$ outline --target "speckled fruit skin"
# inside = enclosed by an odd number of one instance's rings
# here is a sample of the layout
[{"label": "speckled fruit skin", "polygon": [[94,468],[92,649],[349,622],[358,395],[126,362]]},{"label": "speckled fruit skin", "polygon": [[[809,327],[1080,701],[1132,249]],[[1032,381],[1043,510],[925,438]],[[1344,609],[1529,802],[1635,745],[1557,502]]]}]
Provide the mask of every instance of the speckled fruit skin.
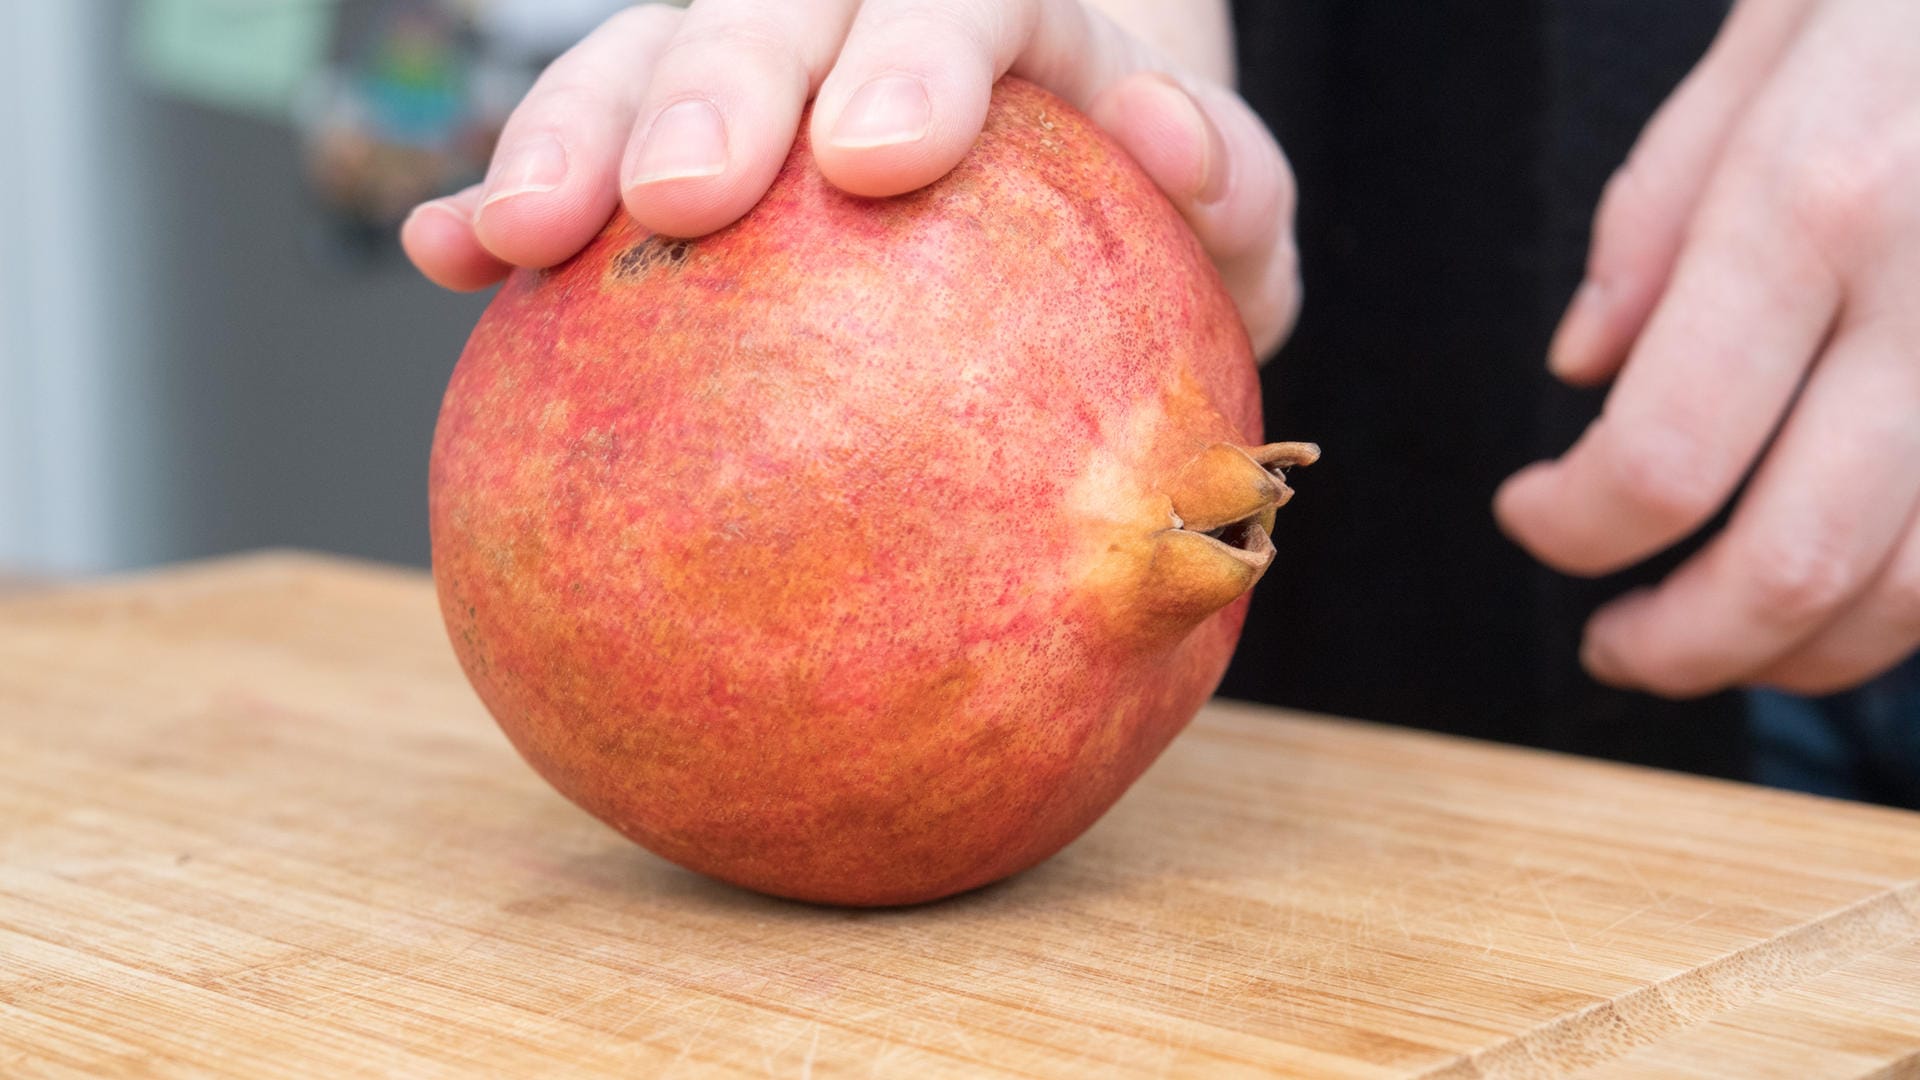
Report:
[{"label": "speckled fruit skin", "polygon": [[763,202],[735,226],[693,242],[648,238],[622,213],[576,258],[547,272],[515,272],[485,313],[452,375],[429,469],[434,571],[450,639],[472,684],[520,753],[561,792],[638,843],[681,865],[765,893],[842,905],[893,905],[935,899],[991,882],[1041,862],[1088,828],[1152,762],[1214,689],[1240,632],[1245,600],[1197,601],[1157,575],[1154,537],[1169,528],[1168,479],[1209,444],[1259,442],[1259,384],[1241,321],[1195,237],[1138,168],[1083,117],[1036,86],[1006,79],[996,89],[983,138],[952,175],[917,194],[876,202],[839,193],[816,172],[803,135]]}]

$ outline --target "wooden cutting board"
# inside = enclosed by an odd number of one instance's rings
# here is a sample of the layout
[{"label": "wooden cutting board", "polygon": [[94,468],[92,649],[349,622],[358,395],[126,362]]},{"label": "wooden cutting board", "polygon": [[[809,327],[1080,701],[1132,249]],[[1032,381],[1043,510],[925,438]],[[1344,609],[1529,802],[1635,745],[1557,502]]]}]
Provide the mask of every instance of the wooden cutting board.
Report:
[{"label": "wooden cutting board", "polygon": [[1275,1075],[1378,1077],[1887,1077],[1920,1075],[1920,816],[1342,721],[1222,704],[1211,707],[1107,818],[1058,858],[1004,885],[920,909],[854,913],[774,901],[709,882],[647,856],[558,797],[518,760],[461,681],[423,575],[303,556],[270,554],[0,601],[0,1076],[650,1076]]}]

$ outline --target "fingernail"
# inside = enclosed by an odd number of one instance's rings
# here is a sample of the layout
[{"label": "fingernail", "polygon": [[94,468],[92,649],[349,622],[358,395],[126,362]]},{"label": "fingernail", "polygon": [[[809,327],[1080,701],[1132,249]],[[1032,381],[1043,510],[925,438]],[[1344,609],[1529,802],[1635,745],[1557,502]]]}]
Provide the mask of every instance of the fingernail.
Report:
[{"label": "fingernail", "polygon": [[1193,97],[1170,76],[1156,73],[1150,77],[1148,93],[1160,97],[1166,113],[1179,119],[1200,151],[1200,161],[1188,193],[1189,198],[1202,205],[1215,203],[1225,195],[1227,184],[1226,154],[1224,139]]},{"label": "fingernail", "polygon": [[505,199],[521,195],[550,192],[556,189],[565,178],[568,166],[565,150],[557,138],[550,134],[543,134],[518,144],[496,161],[488,182],[488,192],[481,204],[482,208]]},{"label": "fingernail", "polygon": [[925,86],[919,79],[908,76],[890,75],[874,78],[863,85],[848,102],[835,123],[830,140],[837,147],[853,149],[895,145],[917,141],[926,135],[931,123],[931,105]]},{"label": "fingernail", "polygon": [[628,186],[672,180],[713,176],[723,172],[727,163],[727,135],[721,116],[711,103],[700,99],[689,99],[671,105],[658,114],[648,131],[631,173],[633,177]]},{"label": "fingernail", "polygon": [[1608,290],[1601,282],[1589,279],[1578,288],[1549,346],[1548,365],[1550,372],[1559,377],[1565,377],[1590,363],[1605,324]]}]

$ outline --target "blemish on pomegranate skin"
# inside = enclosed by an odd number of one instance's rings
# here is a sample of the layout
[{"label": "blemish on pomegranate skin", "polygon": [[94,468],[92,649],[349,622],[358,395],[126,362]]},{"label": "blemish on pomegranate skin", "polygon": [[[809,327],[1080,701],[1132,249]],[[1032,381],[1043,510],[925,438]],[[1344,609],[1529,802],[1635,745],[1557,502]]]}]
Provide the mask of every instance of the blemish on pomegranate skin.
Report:
[{"label": "blemish on pomegranate skin", "polygon": [[677,270],[685,265],[693,250],[693,240],[670,238],[655,235],[646,238],[616,255],[610,265],[609,274],[615,280],[626,283],[637,281],[656,269]]}]

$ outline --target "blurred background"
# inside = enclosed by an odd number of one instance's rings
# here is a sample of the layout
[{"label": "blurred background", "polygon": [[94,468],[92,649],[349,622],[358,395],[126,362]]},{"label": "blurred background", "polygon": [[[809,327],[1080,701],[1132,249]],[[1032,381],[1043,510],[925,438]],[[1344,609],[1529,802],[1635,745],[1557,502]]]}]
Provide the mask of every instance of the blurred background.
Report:
[{"label": "blurred background", "polygon": [[18,574],[92,573],[268,545],[295,545],[418,564],[426,561],[425,462],[441,388],[486,297],[448,295],[417,276],[398,252],[394,231],[412,203],[477,180],[500,122],[540,68],[624,0],[0,0],[0,204],[14,209],[0,266],[0,568]]}]

